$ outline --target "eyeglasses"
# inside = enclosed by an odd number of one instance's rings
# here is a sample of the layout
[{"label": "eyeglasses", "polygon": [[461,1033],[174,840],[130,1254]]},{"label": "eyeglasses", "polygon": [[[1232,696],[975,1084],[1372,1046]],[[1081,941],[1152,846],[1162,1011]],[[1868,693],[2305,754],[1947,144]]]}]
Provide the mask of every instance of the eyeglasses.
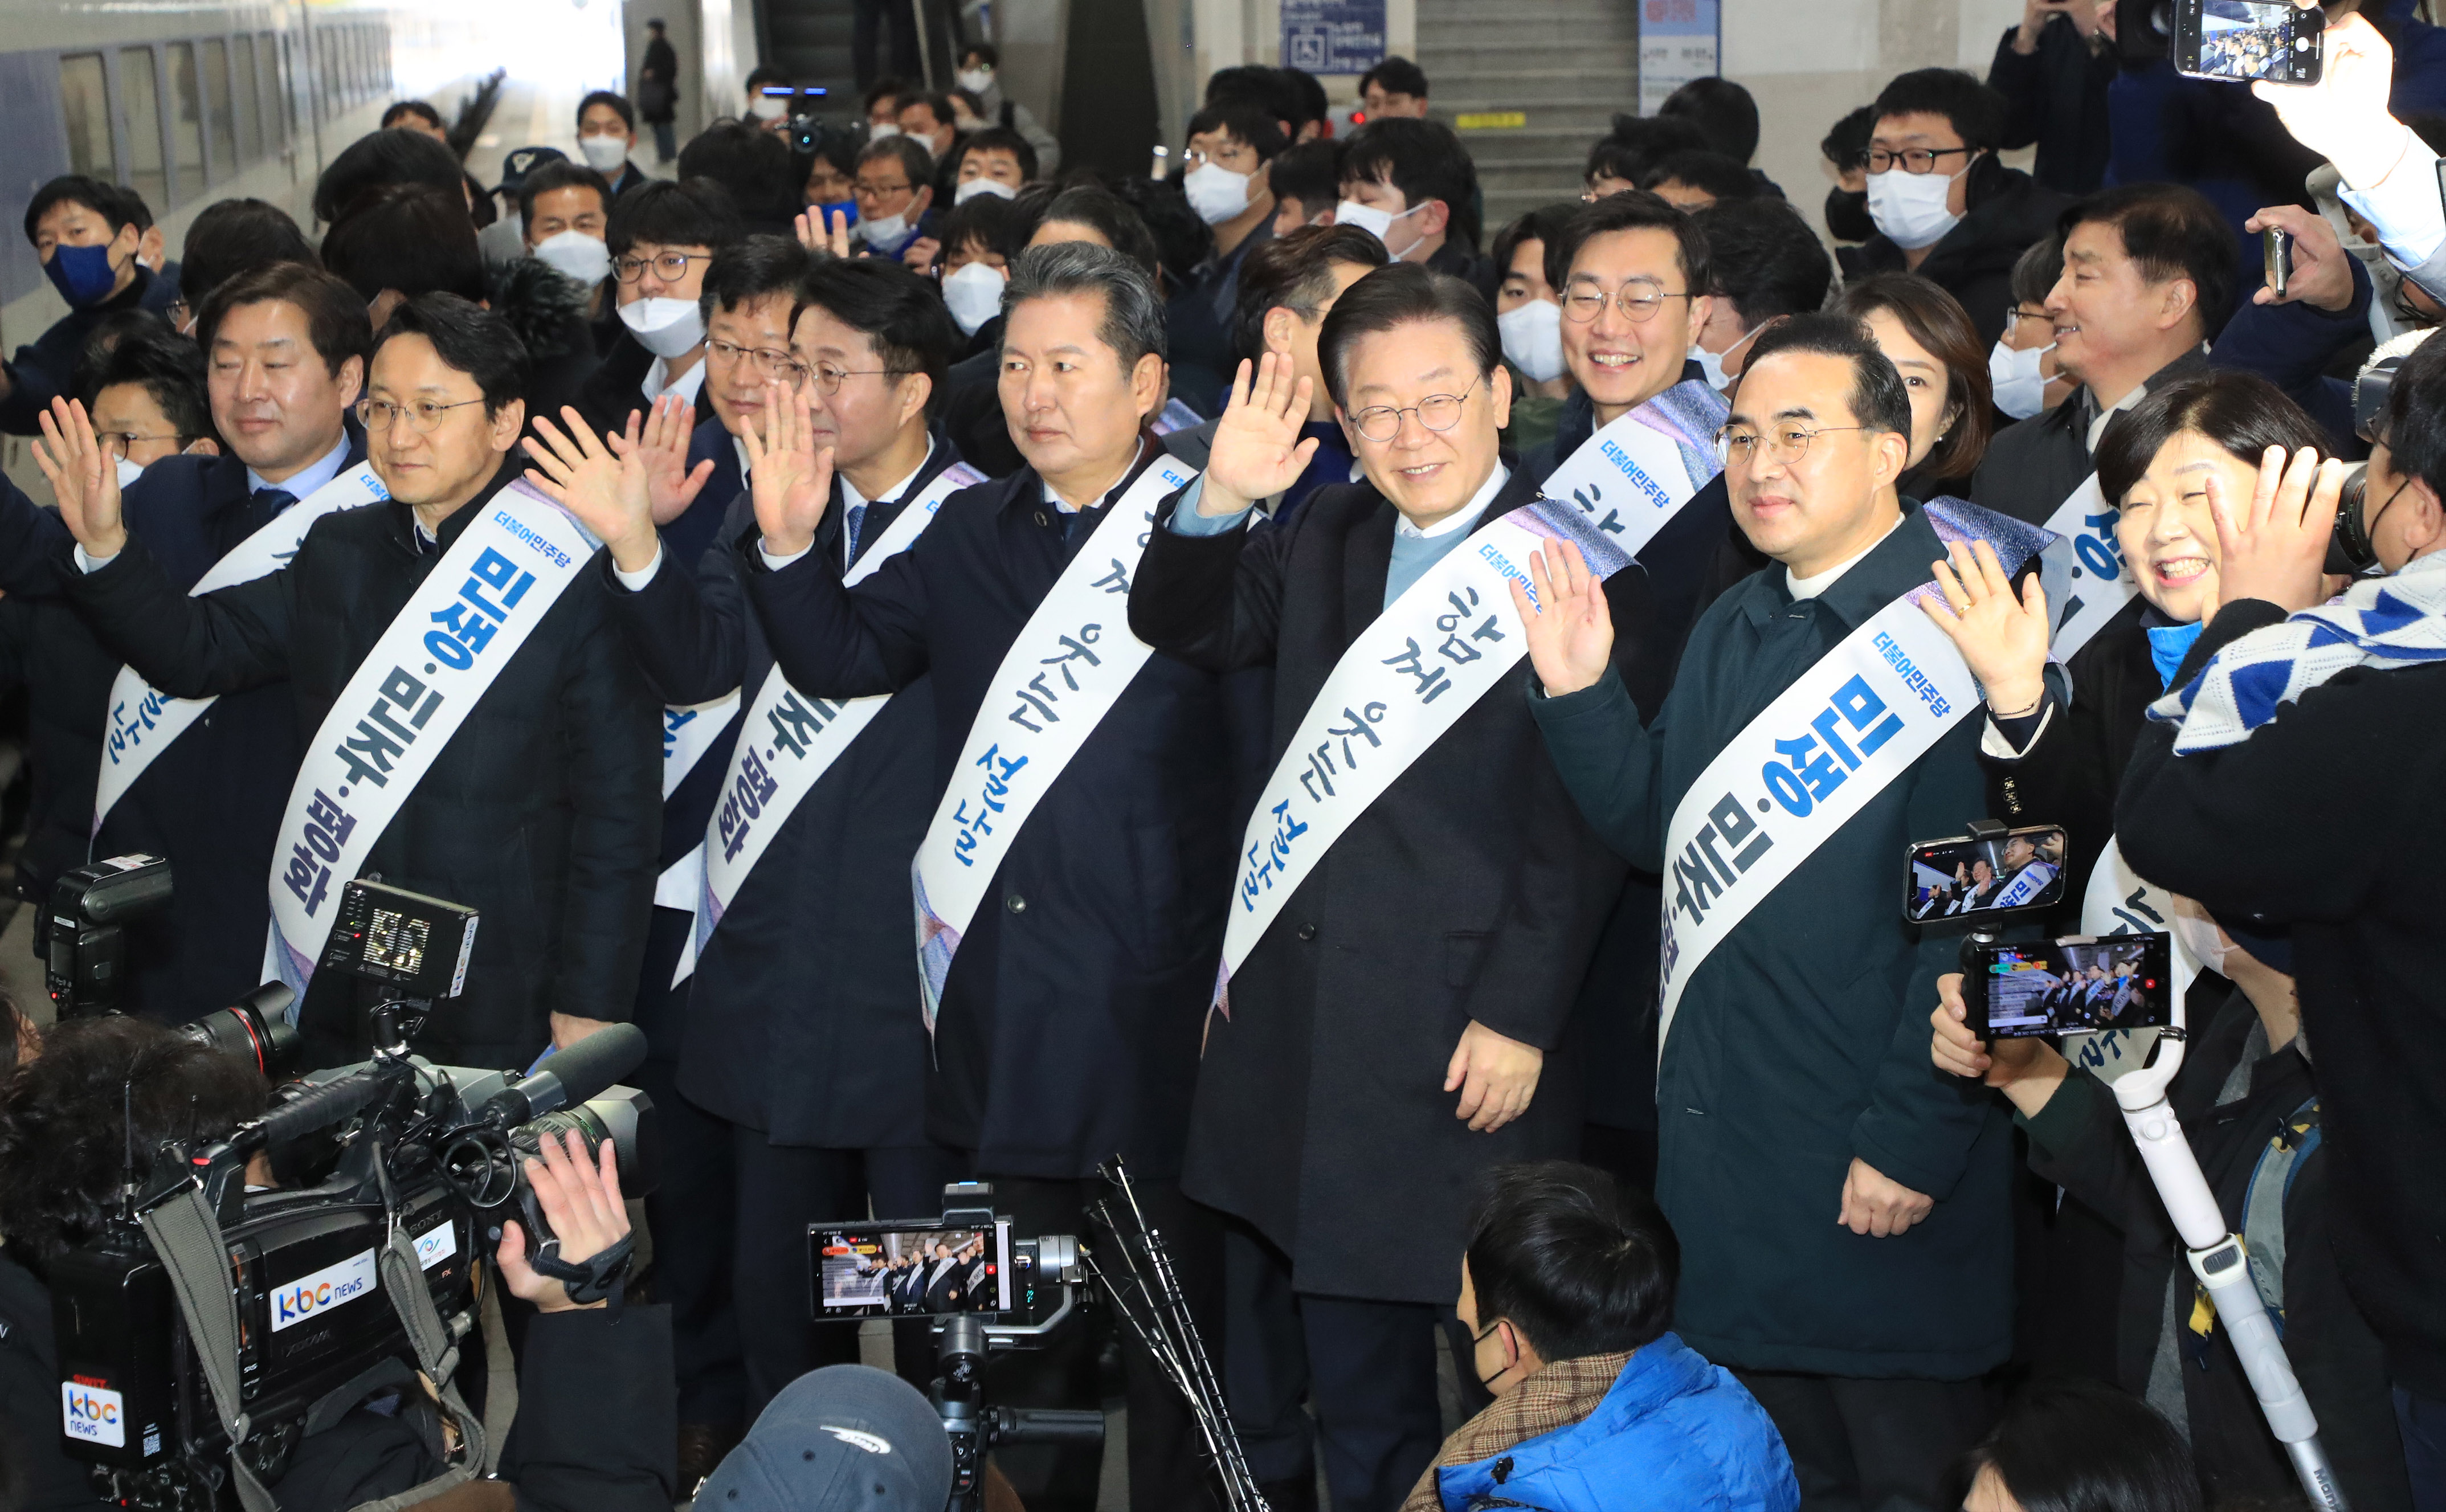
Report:
[{"label": "eyeglasses", "polygon": [[1872,173],[1884,173],[1899,165],[1908,174],[1924,175],[1933,171],[1939,159],[1957,154],[1966,154],[1975,150],[1967,146],[1945,149],[1909,149],[1898,153],[1873,148],[1867,155],[1869,170]]},{"label": "eyeglasses", "polygon": [[448,411],[485,401],[480,399],[447,403],[420,400],[404,404],[383,400],[366,399],[359,401],[356,412],[369,434],[387,434],[396,420],[405,417],[414,432],[429,435],[437,430]]},{"label": "eyeglasses", "polygon": [[2008,331],[2016,329],[2020,323],[2026,321],[2052,324],[2052,317],[2043,310],[2034,310],[2015,308],[2006,312],[2007,327]]},{"label": "eyeglasses", "polygon": [[1439,434],[1450,431],[1460,419],[1466,400],[1483,379],[1477,380],[1459,395],[1439,394],[1427,396],[1414,406],[1373,406],[1357,411],[1349,418],[1362,436],[1372,441],[1383,443],[1396,439],[1402,431],[1402,415],[1416,414],[1424,429]]},{"label": "eyeglasses", "polygon": [[1187,168],[1193,169],[1212,163],[1219,166],[1246,159],[1252,155],[1251,148],[1235,143],[1211,152],[1205,149],[1190,148],[1183,153],[1182,161]]},{"label": "eyeglasses", "polygon": [[809,368],[801,370],[812,375],[817,389],[825,396],[837,395],[844,379],[854,376],[898,376],[896,369],[855,370],[842,369],[828,364],[818,364]]},{"label": "eyeglasses", "polygon": [[671,252],[665,252],[649,258],[626,255],[613,259],[614,275],[621,283],[633,283],[639,280],[649,266],[660,279],[666,282],[675,282],[686,277],[689,263],[693,261],[710,261],[710,255]]},{"label": "eyeglasses", "polygon": [[757,369],[770,378],[778,379],[794,387],[803,384],[809,375],[809,367],[786,351],[773,348],[752,348],[710,337],[706,343],[708,360],[729,365],[744,358],[749,360]]},{"label": "eyeglasses", "polygon": [[1578,324],[1593,324],[1610,302],[1632,324],[1643,325],[1654,319],[1665,299],[1693,297],[1686,291],[1675,293],[1663,292],[1645,279],[1628,281],[1610,294],[1589,286],[1573,286],[1562,298],[1564,316]]},{"label": "eyeglasses", "polygon": [[1814,430],[1792,424],[1774,427],[1767,437],[1738,427],[1726,426],[1714,437],[1714,451],[1721,466],[1749,465],[1762,444],[1769,460],[1788,465],[1801,460],[1817,436],[1833,432],[1866,431],[1872,428],[1858,425],[1819,427]]},{"label": "eyeglasses", "polygon": [[171,440],[184,446],[191,439],[176,433],[144,434],[127,432],[97,432],[97,439],[118,459],[126,460],[133,442],[145,441]]},{"label": "eyeglasses", "polygon": [[913,192],[913,186],[905,179],[895,184],[878,185],[858,179],[854,185],[854,193],[856,197],[870,199],[879,199]]}]

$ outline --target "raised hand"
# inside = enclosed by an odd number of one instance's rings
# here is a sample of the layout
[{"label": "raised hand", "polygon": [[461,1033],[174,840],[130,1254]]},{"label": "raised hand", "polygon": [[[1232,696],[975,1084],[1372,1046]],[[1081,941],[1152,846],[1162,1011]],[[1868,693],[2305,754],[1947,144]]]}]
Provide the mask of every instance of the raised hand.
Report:
[{"label": "raised hand", "polygon": [[1954,642],[1985,692],[1989,711],[2009,716],[2030,712],[2041,700],[2050,632],[2046,596],[2037,574],[2032,574],[2018,599],[1992,546],[1981,540],[1968,548],[1958,542],[1949,548],[1949,558],[1933,563],[1935,582],[1943,597],[1944,609],[1924,593],[1917,600],[1924,611]]},{"label": "raised hand", "polygon": [[707,458],[689,469],[687,459],[695,427],[696,414],[693,404],[673,395],[664,395],[642,418],[632,409],[626,436],[612,435],[605,438],[623,459],[635,458],[644,468],[652,520],[656,526],[668,525],[689,508],[715,470],[714,459]]},{"label": "raised hand", "polygon": [[803,391],[769,383],[761,436],[753,423],[742,433],[749,460],[751,498],[766,551],[776,556],[795,556],[810,548],[829,500],[834,470],[833,448],[815,448],[810,402]]},{"label": "raised hand", "polygon": [[563,406],[567,434],[538,414],[532,427],[541,445],[528,448],[534,465],[525,474],[528,481],[565,507],[608,547],[618,569],[640,572],[652,564],[661,547],[649,503],[645,468],[632,453],[625,458],[602,442],[574,408]]},{"label": "raised hand", "polygon": [[90,558],[114,558],[124,547],[126,536],[122,524],[121,495],[115,460],[100,440],[82,401],[53,398],[48,410],[37,414],[41,431],[32,447],[38,467],[51,485],[63,520]]},{"label": "raised hand", "polygon": [[2388,112],[2394,72],[2391,44],[2364,17],[2352,13],[2328,24],[2322,39],[2323,65],[2321,82],[2310,85],[2285,85],[2263,81],[2252,84],[2252,92],[2274,109],[2282,123],[2298,141],[2333,162],[2348,186],[2365,191],[2384,179],[2411,143],[2413,134]]},{"label": "raised hand", "polygon": [[801,211],[795,218],[794,225],[800,243],[808,250],[845,258],[853,255],[846,212],[836,211],[831,214],[829,229],[824,224],[820,210]]},{"label": "raised hand", "polygon": [[1214,516],[1233,514],[1290,487],[1300,477],[1321,443],[1299,438],[1313,398],[1313,381],[1295,377],[1295,364],[1290,359],[1269,351],[1260,359],[1251,383],[1251,364],[1243,360],[1235,375],[1231,396],[1213,440],[1198,506],[1199,513]]},{"label": "raised hand", "polygon": [[1535,600],[1517,577],[1508,584],[1516,609],[1523,621],[1532,664],[1550,697],[1561,697],[1594,685],[1608,669],[1615,633],[1601,581],[1589,569],[1575,545],[1560,540],[1530,553],[1530,573]]},{"label": "raised hand", "polygon": [[2332,226],[2323,216],[2294,205],[2262,208],[2244,225],[2247,232],[2256,233],[2274,228],[2287,233],[2291,239],[2291,270],[2286,293],[2281,295],[2265,283],[2250,295],[2254,304],[2305,303],[2333,314],[2348,309],[2353,300],[2354,283],[2348,259]]},{"label": "raised hand", "polygon": [[2321,460],[2314,449],[2304,447],[2287,459],[2283,448],[2270,446],[2264,455],[2252,497],[2237,508],[2213,472],[2205,476],[2206,489],[2218,537],[2217,596],[2222,603],[2259,598],[2292,613],[2324,601],[2324,564],[2347,469],[2339,459]]}]

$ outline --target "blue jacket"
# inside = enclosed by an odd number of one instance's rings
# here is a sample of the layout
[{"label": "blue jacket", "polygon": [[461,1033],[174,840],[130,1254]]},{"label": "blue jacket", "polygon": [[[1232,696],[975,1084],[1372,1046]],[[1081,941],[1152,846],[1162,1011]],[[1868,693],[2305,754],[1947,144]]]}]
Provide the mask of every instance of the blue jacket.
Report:
[{"label": "blue jacket", "polygon": [[1726,1369],[1711,1364],[1669,1333],[1634,1353],[1593,1414],[1576,1425],[1525,1441],[1489,1460],[1437,1470],[1439,1495],[1448,1512],[1485,1506],[1531,1507],[1546,1512],[1695,1512],[1699,1510],[1788,1512],[1798,1505],[1798,1491],[1790,1457],[1770,1417]]}]

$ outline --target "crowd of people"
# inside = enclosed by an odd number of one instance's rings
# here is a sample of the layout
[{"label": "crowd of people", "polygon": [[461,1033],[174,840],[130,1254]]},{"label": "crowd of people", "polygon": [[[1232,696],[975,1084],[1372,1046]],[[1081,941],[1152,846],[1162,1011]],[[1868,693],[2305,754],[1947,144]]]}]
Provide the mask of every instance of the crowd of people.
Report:
[{"label": "crowd of people", "polygon": [[[346,882],[364,875],[479,910],[463,983],[411,1040],[434,1063],[504,1069],[634,1021],[658,1117],[649,1272],[605,1316],[502,1253],[505,1287],[541,1311],[506,1477],[537,1505],[818,1505],[844,1431],[899,1444],[897,1505],[941,1505],[950,1465],[906,1439],[935,1362],[925,1321],[993,1287],[981,1236],[942,1234],[870,1271],[811,1276],[810,1227],[925,1217],[976,1178],[1017,1235],[1092,1234],[1103,1162],[1123,1155],[1205,1335],[1251,1469],[1276,1509],[2294,1506],[2296,1480],[2119,1116],[2097,1036],[1980,1037],[1957,964],[1964,938],[2170,933],[2189,1053],[2168,1091],[2356,1508],[2446,1507],[2446,1128],[2435,896],[2421,885],[2446,554],[2446,222],[2425,101],[2446,99],[2446,59],[2410,6],[2329,5],[2321,83],[2293,88],[2182,79],[2099,0],[2031,0],[1988,73],[1907,71],[1826,136],[1825,238],[1757,168],[1759,111],[1739,84],[1702,79],[1591,144],[1582,192],[1488,231],[1472,159],[1404,59],[1370,72],[1356,129],[1294,68],[1216,72],[1168,178],[1080,172],[968,44],[950,90],[875,81],[855,126],[793,127],[761,69],[742,113],[672,142],[668,44],[636,102],[603,91],[484,187],[431,106],[404,101],[321,176],[310,228],[256,199],[205,208],[172,259],[136,194],[79,176],[43,185],[23,230],[70,310],[0,374],[0,430],[28,437],[52,505],[0,488],[0,681],[19,691],[30,775],[17,887],[31,907],[88,860],[141,852],[172,862],[167,907],[126,924],[123,1017],[14,1019],[0,1092],[0,1469],[36,1508],[96,1504],[48,1428],[59,1398],[45,1275],[103,1229],[130,1167],[256,1116],[268,1090],[168,1032],[282,976],[310,1069],[370,1054],[367,991],[316,964]],[[1213,1505],[1199,1427],[1155,1358],[1096,1314],[984,1369],[997,1405],[1125,1405],[1132,1504]],[[1049,1444],[998,1452],[995,1475],[1031,1509],[1095,1506],[1099,1453]],[[583,1255],[625,1237],[616,1172],[573,1149],[545,1167]],[[370,1478],[342,1443],[281,1504],[348,1506],[429,1478],[431,1453],[404,1447]],[[2137,953],[2111,945],[2057,985],[2064,1019],[2132,1020]],[[892,1316],[896,1380],[857,1372],[858,1330],[817,1317],[836,1280]],[[2010,831],[1947,878],[1906,858],[1987,817]],[[624,1383],[582,1426],[542,1372]],[[316,1415],[385,1444],[381,1408]],[[2283,288],[2262,279],[2267,229],[2291,241]]]}]

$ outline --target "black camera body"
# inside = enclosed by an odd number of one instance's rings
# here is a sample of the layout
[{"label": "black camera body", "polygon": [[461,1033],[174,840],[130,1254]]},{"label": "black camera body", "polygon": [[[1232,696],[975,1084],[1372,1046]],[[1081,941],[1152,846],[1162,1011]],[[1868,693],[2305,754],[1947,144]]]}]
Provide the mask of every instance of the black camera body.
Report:
[{"label": "black camera body", "polygon": [[109,1010],[118,1006],[126,972],[124,924],[166,906],[173,891],[170,862],[143,853],[130,853],[72,869],[57,878],[52,886],[46,937],[46,987],[61,1017]]}]

